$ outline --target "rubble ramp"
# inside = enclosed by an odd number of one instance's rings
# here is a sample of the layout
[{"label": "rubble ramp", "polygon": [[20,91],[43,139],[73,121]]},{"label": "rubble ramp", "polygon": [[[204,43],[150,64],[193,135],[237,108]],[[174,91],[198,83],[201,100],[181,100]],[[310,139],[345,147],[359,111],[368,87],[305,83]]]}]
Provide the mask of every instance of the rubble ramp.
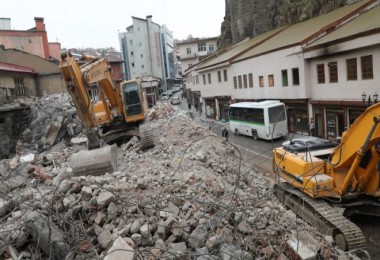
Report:
[{"label": "rubble ramp", "polygon": [[72,169],[73,175],[78,176],[94,175],[96,176],[104,174],[108,172],[113,172],[117,170],[117,148],[115,144],[111,146],[108,145],[101,148],[96,149],[92,150],[83,150],[71,155],[69,161],[69,165]]}]

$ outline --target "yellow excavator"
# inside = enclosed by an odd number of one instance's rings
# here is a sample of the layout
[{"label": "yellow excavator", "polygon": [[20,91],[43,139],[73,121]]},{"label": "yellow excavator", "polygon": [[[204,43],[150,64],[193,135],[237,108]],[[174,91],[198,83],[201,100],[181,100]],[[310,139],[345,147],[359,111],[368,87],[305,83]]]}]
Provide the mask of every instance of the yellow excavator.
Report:
[{"label": "yellow excavator", "polygon": [[[80,54],[82,55],[74,54],[68,51],[63,51],[61,55],[60,67],[68,92],[71,96],[78,115],[84,127],[85,133],[88,138],[88,149],[98,148],[105,144],[114,143],[120,140],[134,136],[140,137],[142,149],[146,149],[154,146],[152,135],[147,127],[142,125],[147,116],[148,106],[146,97],[139,80],[122,81],[118,86],[114,85],[112,78],[112,70],[108,61],[104,58],[99,59],[90,55]],[[82,65],[78,64],[82,61]]]},{"label": "yellow excavator", "polygon": [[307,136],[287,141],[280,147],[273,150],[273,170],[280,178],[274,188],[275,195],[281,202],[310,224],[316,227],[322,233],[333,237],[338,247],[345,251],[366,250],[366,240],[360,228],[349,219],[356,215],[380,216],[380,194],[379,185],[380,163],[380,102],[368,108],[344,133],[339,140],[333,141]]}]

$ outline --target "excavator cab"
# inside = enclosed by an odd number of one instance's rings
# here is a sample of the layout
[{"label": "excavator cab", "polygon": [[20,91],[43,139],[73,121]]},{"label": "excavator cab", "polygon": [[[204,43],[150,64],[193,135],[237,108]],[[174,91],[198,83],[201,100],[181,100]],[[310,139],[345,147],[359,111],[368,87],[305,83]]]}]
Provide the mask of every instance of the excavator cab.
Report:
[{"label": "excavator cab", "polygon": [[122,91],[124,100],[126,117],[127,118],[127,122],[129,121],[129,117],[144,116],[144,109],[141,100],[141,95],[139,90],[139,86],[137,81],[128,81],[122,84]]}]

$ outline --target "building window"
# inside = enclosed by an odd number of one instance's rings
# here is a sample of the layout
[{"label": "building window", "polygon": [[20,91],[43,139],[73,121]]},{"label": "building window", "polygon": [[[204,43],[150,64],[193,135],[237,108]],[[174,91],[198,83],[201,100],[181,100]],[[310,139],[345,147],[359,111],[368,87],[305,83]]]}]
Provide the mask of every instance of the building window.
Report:
[{"label": "building window", "polygon": [[24,79],[22,78],[14,78],[15,87],[16,91],[16,96],[25,96],[25,92]]},{"label": "building window", "polygon": [[143,58],[143,54],[141,54],[140,57]]},{"label": "building window", "polygon": [[330,83],[334,83],[338,82],[338,71],[337,62],[329,62],[328,65],[329,69]]},{"label": "building window", "polygon": [[201,75],[203,76],[203,84],[206,85],[206,75],[205,74]]},{"label": "building window", "polygon": [[293,67],[292,72],[293,85],[298,86],[300,83],[299,74],[299,70],[298,68],[294,68]]},{"label": "building window", "polygon": [[142,47],[142,43],[139,43],[139,47]]},{"label": "building window", "polygon": [[228,80],[227,75],[227,70],[222,71],[224,72],[224,81],[227,81]]},{"label": "building window", "polygon": [[135,55],[134,54],[133,50],[132,52],[131,50],[131,56]]},{"label": "building window", "polygon": [[211,75],[212,74],[208,73],[208,83],[211,84]]},{"label": "building window", "polygon": [[353,59],[348,59],[346,60],[347,72],[347,80],[357,80],[357,58],[351,58]]},{"label": "building window", "polygon": [[238,81],[239,89],[243,88],[242,87],[242,78],[240,74],[238,77]]},{"label": "building window", "polygon": [[213,52],[214,50],[214,46],[215,45],[211,44],[209,46],[209,52]]},{"label": "building window", "polygon": [[196,75],[196,84],[199,84],[199,77],[200,76]]},{"label": "building window", "polygon": [[130,40],[130,44],[133,45],[133,40]]},{"label": "building window", "polygon": [[221,76],[221,71],[218,71],[218,82],[221,82],[222,81]]},{"label": "building window", "polygon": [[186,52],[187,54],[191,54],[191,48],[186,48]]},{"label": "building window", "polygon": [[142,65],[142,69],[144,69],[144,65]]},{"label": "building window", "polygon": [[237,89],[237,80],[235,75],[233,78],[234,89]]},{"label": "building window", "polygon": [[269,87],[273,87],[274,85],[274,75],[272,74],[270,75],[268,75],[268,81]]},{"label": "building window", "polygon": [[264,87],[264,77],[263,76],[259,76],[259,87]]},{"label": "building window", "polygon": [[324,64],[317,64],[317,76],[318,84],[322,84],[325,83],[325,73]]},{"label": "building window", "polygon": [[198,45],[198,52],[202,52],[206,51],[206,43],[204,42],[199,42]]},{"label": "building window", "polygon": [[248,87],[248,83],[247,76],[245,73],[243,76],[243,80],[244,88],[247,88]]},{"label": "building window", "polygon": [[288,75],[287,70],[283,70],[281,71],[282,79],[282,85],[283,87],[287,87],[288,85]]},{"label": "building window", "polygon": [[362,79],[373,79],[373,68],[372,55],[367,55],[369,56],[362,56],[361,59],[361,65]]},{"label": "building window", "polygon": [[249,88],[253,88],[253,74],[251,73],[248,74]]},{"label": "building window", "polygon": [[135,66],[136,65],[132,62],[131,64],[133,68]]}]

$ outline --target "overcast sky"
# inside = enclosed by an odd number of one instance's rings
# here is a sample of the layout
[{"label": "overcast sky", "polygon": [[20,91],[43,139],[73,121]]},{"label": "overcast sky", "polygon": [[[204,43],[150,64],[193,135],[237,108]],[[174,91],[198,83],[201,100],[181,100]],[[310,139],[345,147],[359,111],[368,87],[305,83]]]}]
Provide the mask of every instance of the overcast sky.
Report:
[{"label": "overcast sky", "polygon": [[174,39],[185,40],[190,34],[194,37],[214,37],[220,35],[220,29],[225,13],[225,0],[107,0],[66,0],[62,1],[52,0],[12,0],[1,4],[0,17],[5,18],[11,18],[11,30],[26,30],[35,26],[34,17],[43,17],[47,32],[49,42],[60,42],[62,48],[77,48],[92,47],[96,48],[113,47],[120,51],[118,39],[118,32],[124,32],[127,26],[132,25],[132,16],[146,19],[146,15],[152,15],[152,21],[160,25],[166,25],[173,33]]}]

